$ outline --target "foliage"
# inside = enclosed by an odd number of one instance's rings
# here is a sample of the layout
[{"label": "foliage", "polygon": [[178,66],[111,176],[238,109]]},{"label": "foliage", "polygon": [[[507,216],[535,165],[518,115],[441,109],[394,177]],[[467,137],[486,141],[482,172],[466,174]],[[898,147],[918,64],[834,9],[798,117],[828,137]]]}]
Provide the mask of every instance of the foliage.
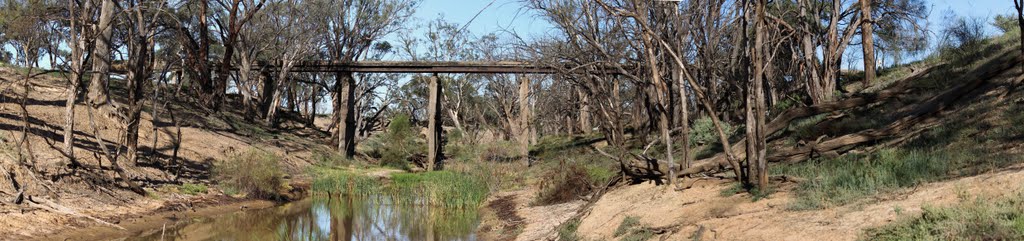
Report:
[{"label": "foliage", "polygon": [[379,157],[382,165],[405,169],[409,169],[408,162],[409,158],[415,155],[426,153],[426,145],[420,141],[419,135],[412,124],[408,116],[402,114],[398,114],[392,118],[387,131],[376,136],[376,138],[368,140],[367,144],[372,150],[371,156]]},{"label": "foliage", "polygon": [[578,219],[572,219],[559,226],[558,231],[558,241],[577,241],[583,239],[577,234],[577,230],[579,226],[580,222]]},{"label": "foliage", "polygon": [[312,153],[313,164],[323,167],[338,167],[351,165],[355,163],[352,159],[347,158],[339,153],[334,151],[326,150],[313,150]]},{"label": "foliage", "polygon": [[655,234],[647,228],[642,227],[638,217],[632,216],[626,216],[620,224],[616,229],[613,234],[614,237],[623,237],[619,240],[626,241],[644,241],[650,239]]},{"label": "foliage", "polygon": [[554,158],[559,156],[563,156],[566,152],[575,148],[586,146],[604,139],[604,136],[598,133],[590,133],[592,134],[580,135],[554,135],[544,136],[535,144],[531,146],[529,151],[531,155],[540,158]]},{"label": "foliage", "polygon": [[995,16],[993,20],[992,25],[999,29],[1002,33],[1007,33],[1021,29],[1017,21],[1018,21],[1017,17],[1012,15],[1005,15],[1001,14]]},{"label": "foliage", "polygon": [[510,141],[495,141],[490,143],[478,146],[477,149],[480,150],[478,154],[478,160],[494,162],[507,162],[521,160],[520,148],[517,143]]},{"label": "foliage", "polygon": [[314,194],[325,194],[330,195],[335,194],[358,195],[367,195],[376,194],[381,191],[381,186],[380,182],[368,176],[354,173],[350,171],[318,167],[319,168],[311,168],[311,175],[313,178],[311,189]]},{"label": "foliage", "polygon": [[727,197],[735,195],[743,191],[743,185],[740,183],[734,183],[727,188],[720,191],[720,196],[723,197]]},{"label": "foliage", "polygon": [[244,193],[254,197],[263,198],[273,198],[278,196],[277,189],[283,185],[283,173],[278,164],[281,160],[276,154],[263,150],[252,148],[244,152],[234,156],[225,161],[221,161],[214,166],[213,172],[216,179],[219,183],[227,188]]},{"label": "foliage", "polygon": [[[705,145],[720,144],[720,138],[712,119],[709,117],[702,117],[693,122],[690,134],[690,140],[693,145]],[[722,130],[728,135],[732,134],[735,130],[735,127],[725,122],[721,122]]]},{"label": "foliage", "polygon": [[984,45],[986,40],[985,33],[985,23],[981,18],[957,16],[951,13],[947,13],[947,15],[944,19],[946,24],[941,31],[940,53],[947,59],[974,59]]},{"label": "foliage", "polygon": [[178,191],[184,194],[192,195],[203,194],[207,193],[208,189],[207,185],[202,184],[186,183],[177,187]]},{"label": "foliage", "polygon": [[990,198],[977,198],[973,200],[963,200],[954,206],[945,208],[933,208],[925,207],[921,215],[879,228],[867,231],[867,240],[1020,240],[1024,239],[1024,197],[1018,194],[1009,198],[994,200]]},{"label": "foliage", "polygon": [[820,158],[794,165],[780,165],[771,170],[775,173],[802,177],[808,179],[796,189],[798,199],[790,207],[794,209],[818,209],[831,206],[847,204],[871,195],[893,191],[900,188],[910,187],[923,183],[977,172],[992,165],[1000,165],[1008,162],[1005,158],[998,156],[984,156],[980,150],[967,148],[954,150],[940,147],[925,149],[884,148],[871,154],[849,154],[836,158]]},{"label": "foliage", "polygon": [[445,209],[460,210],[475,209],[480,205],[489,193],[488,185],[473,175],[448,171],[438,171],[419,173],[394,173],[389,177],[390,181],[381,181],[367,175],[346,170],[323,168],[314,168],[310,171],[314,177],[312,188],[314,193],[332,195],[336,194],[365,196],[372,195],[387,198],[395,203],[411,205],[420,205],[444,207]]},{"label": "foliage", "polygon": [[614,174],[609,169],[596,166],[590,167],[578,161],[562,161],[559,166],[548,171],[541,175],[536,198],[533,204],[541,206],[568,202],[589,194],[599,186],[607,183]]},{"label": "foliage", "polygon": [[426,204],[455,209],[474,209],[480,205],[489,193],[489,189],[485,183],[471,175],[449,171],[435,171],[423,173],[399,173],[393,174],[391,183],[386,186],[385,192],[394,195],[416,197],[400,199],[409,202],[422,202]]},{"label": "foliage", "polygon": [[614,237],[617,237],[621,236],[625,234],[632,229],[640,224],[639,222],[639,218],[634,216],[626,216],[621,222],[620,224],[613,233]]}]

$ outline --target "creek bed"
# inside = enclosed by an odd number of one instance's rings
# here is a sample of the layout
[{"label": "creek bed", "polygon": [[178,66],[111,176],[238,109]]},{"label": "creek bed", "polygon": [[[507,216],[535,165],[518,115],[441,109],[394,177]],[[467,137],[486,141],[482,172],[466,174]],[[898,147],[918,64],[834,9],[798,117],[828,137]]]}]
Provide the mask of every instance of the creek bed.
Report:
[{"label": "creek bed", "polygon": [[168,221],[165,227],[139,233],[125,240],[403,240],[472,241],[477,240],[474,232],[479,222],[476,210],[443,210],[442,208],[419,205],[394,204],[390,199],[375,195],[363,196],[355,195],[343,196],[316,196],[270,208],[255,210],[247,210],[215,216]]}]

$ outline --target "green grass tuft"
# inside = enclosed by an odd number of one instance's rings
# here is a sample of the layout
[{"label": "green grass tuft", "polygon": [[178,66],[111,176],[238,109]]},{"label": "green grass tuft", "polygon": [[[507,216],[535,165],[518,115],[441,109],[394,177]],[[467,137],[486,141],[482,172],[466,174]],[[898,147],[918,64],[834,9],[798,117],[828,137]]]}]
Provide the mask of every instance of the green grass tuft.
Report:
[{"label": "green grass tuft", "polygon": [[634,216],[626,216],[622,221],[613,234],[614,237],[619,237],[630,232],[634,228],[640,225],[639,218]]},{"label": "green grass tuft", "polygon": [[577,230],[579,226],[580,222],[578,219],[573,219],[568,221],[559,227],[558,232],[558,241],[578,241],[583,239],[577,234]]},{"label": "green grass tuft", "polygon": [[818,209],[847,204],[874,195],[894,191],[900,188],[910,187],[923,183],[976,173],[1004,165],[1012,160],[1001,156],[986,156],[980,149],[964,148],[949,148],[938,147],[925,149],[909,149],[887,148],[868,155],[858,154],[849,154],[833,159],[818,159],[791,165],[780,165],[771,170],[777,174],[791,175],[806,178],[796,190],[798,199],[790,207],[797,210]]},{"label": "green grass tuft", "polygon": [[866,240],[1024,240],[1024,198],[1019,194],[1014,197],[1000,200],[993,200],[985,198],[979,198],[972,200],[965,200],[951,207],[941,208],[925,208],[921,215],[886,226],[866,231]]},{"label": "green grass tuft", "polygon": [[186,183],[177,187],[178,191],[184,194],[192,195],[205,194],[208,192],[208,187],[204,184],[200,184]]},{"label": "green grass tuft", "polygon": [[483,201],[489,192],[487,184],[471,175],[449,171],[435,171],[422,173],[397,173],[392,175],[391,183],[385,187],[384,192],[399,197],[397,200],[405,202],[417,202],[452,209],[476,209]]}]

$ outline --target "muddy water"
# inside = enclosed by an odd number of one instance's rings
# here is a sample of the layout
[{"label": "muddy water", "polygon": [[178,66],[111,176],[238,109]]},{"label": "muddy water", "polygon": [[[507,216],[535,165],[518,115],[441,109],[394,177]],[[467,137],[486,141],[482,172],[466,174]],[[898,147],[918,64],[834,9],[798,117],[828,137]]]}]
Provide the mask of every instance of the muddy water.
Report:
[{"label": "muddy water", "polygon": [[478,222],[475,210],[466,211],[446,210],[421,206],[393,205],[388,200],[375,197],[316,197],[267,209],[243,211],[224,215],[169,222],[166,227],[141,233],[126,240],[418,240],[436,240],[440,241],[463,240],[477,240],[473,233]]}]

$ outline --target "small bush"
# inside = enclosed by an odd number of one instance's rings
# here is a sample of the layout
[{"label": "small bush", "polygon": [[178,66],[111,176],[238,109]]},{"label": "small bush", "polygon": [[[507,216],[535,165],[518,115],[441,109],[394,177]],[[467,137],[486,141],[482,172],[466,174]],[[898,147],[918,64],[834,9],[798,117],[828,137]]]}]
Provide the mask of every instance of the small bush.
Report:
[{"label": "small bush", "polygon": [[991,200],[983,198],[979,198],[972,201],[966,200],[952,207],[944,208],[925,208],[920,216],[875,229],[867,232],[868,240],[1024,240],[1024,199],[1019,194],[1015,197],[1002,200]]},{"label": "small bush", "polygon": [[626,241],[644,241],[649,239],[653,237],[654,233],[650,230],[640,225],[639,218],[632,216],[626,216],[623,220],[613,233],[614,237],[623,237],[619,240]]},{"label": "small bush", "polygon": [[941,31],[941,37],[939,47],[940,54],[943,58],[964,60],[973,62],[978,56],[988,40],[985,36],[985,22],[981,18],[957,16],[953,13],[947,13],[943,21],[947,23]]},{"label": "small bush", "polygon": [[1016,16],[1004,15],[1001,14],[994,17],[992,25],[999,29],[1002,33],[1008,33],[1019,29],[1019,27]]},{"label": "small bush", "polygon": [[399,114],[392,118],[387,131],[368,141],[367,145],[371,148],[372,156],[379,157],[381,161],[381,165],[404,169],[409,169],[409,158],[418,154],[425,154],[427,149],[425,143],[420,142],[419,134],[415,129],[407,116],[403,114]]},{"label": "small bush", "polygon": [[[710,117],[703,117],[694,121],[690,134],[690,140],[693,145],[709,145],[719,143],[720,138],[713,121]],[[722,128],[725,133],[729,135],[734,132],[734,127],[725,122],[721,122]]]},{"label": "small bush", "polygon": [[744,191],[743,185],[740,183],[735,183],[728,188],[724,189],[721,190],[720,195],[722,197],[729,197],[737,194]]},{"label": "small bush", "polygon": [[568,221],[564,224],[559,227],[558,232],[558,241],[577,241],[583,239],[576,233],[579,226],[580,221],[577,219],[573,219]]},{"label": "small bush", "polygon": [[548,205],[568,202],[589,194],[599,182],[600,183],[602,178],[605,183],[615,174],[608,175],[609,171],[600,171],[586,167],[578,162],[567,163],[563,162],[558,167],[548,171],[542,175],[538,190],[538,193],[534,202],[535,205]]},{"label": "small bush", "polygon": [[634,216],[626,216],[622,221],[613,234],[615,238],[623,235],[630,231],[635,227],[639,225],[639,218]]},{"label": "small bush", "polygon": [[353,164],[353,161],[345,156],[333,151],[329,151],[315,150],[312,154],[312,159],[314,160],[314,164],[323,167],[336,167],[347,166]]},{"label": "small bush", "polygon": [[184,194],[193,195],[202,194],[206,194],[208,190],[208,188],[206,185],[202,184],[185,183],[178,187],[178,191]]},{"label": "small bush", "polygon": [[273,198],[278,196],[277,189],[283,184],[283,173],[278,165],[280,161],[280,157],[270,152],[253,148],[247,151],[220,162],[215,165],[213,171],[215,178],[220,184],[229,189],[247,194],[253,197],[262,198]]},{"label": "small bush", "polygon": [[510,141],[496,141],[494,142],[483,146],[479,154],[479,159],[487,161],[500,161],[504,162],[521,160],[521,153],[518,144]]}]

